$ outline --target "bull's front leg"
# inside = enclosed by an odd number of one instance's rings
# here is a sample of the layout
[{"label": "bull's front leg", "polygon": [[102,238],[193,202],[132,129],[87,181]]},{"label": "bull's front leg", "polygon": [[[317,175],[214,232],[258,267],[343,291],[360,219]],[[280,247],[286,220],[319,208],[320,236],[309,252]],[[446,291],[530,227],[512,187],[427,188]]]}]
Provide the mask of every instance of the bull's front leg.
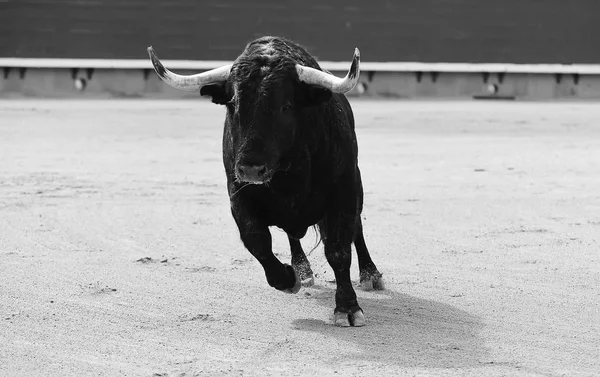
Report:
[{"label": "bull's front leg", "polygon": [[268,226],[264,225],[257,219],[243,211],[232,209],[233,216],[237,224],[243,244],[258,261],[262,266],[264,270],[268,284],[277,289],[289,293],[296,293],[300,290],[301,284],[301,280],[291,266],[280,262],[274,255],[272,251],[272,239]]}]

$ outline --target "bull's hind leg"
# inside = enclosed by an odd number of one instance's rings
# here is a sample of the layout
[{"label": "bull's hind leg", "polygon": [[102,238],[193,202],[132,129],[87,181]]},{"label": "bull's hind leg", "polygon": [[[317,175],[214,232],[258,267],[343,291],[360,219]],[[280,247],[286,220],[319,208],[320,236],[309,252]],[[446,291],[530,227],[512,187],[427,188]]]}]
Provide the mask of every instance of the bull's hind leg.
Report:
[{"label": "bull's hind leg", "polygon": [[291,262],[292,266],[299,276],[301,281],[302,286],[310,286],[314,285],[314,276],[309,262],[303,250],[299,239],[293,238],[288,235],[289,242],[291,251]]},{"label": "bull's hind leg", "polygon": [[336,306],[334,312],[334,325],[343,327],[352,326],[364,326],[366,322],[364,314],[357,301],[357,297],[351,282],[350,273],[352,251],[351,247],[354,236],[357,212],[355,192],[345,189],[339,191],[320,226],[323,236],[326,258],[334,272],[337,287],[335,297]]},{"label": "bull's hind leg", "polygon": [[356,248],[358,260],[360,276],[360,285],[363,290],[384,290],[384,285],[382,275],[378,270],[371,258],[364,239],[361,217],[359,215],[356,225],[354,243]]},{"label": "bull's hind leg", "polygon": [[325,222],[327,229],[326,228],[327,237],[324,243],[326,257],[334,272],[337,287],[335,297],[336,306],[334,312],[334,324],[341,327],[356,326],[364,326],[366,322],[363,312],[358,304],[356,294],[354,290],[350,278],[351,254],[351,226],[339,226],[340,218],[335,220],[329,219]]},{"label": "bull's hind leg", "polygon": [[359,215],[356,222],[354,237],[354,244],[356,248],[358,260],[360,276],[360,282],[362,290],[383,290],[384,286],[381,273],[377,269],[371,258],[365,242],[360,214],[363,208],[363,191],[361,175],[358,167],[357,166],[356,186],[358,197],[358,209]]}]

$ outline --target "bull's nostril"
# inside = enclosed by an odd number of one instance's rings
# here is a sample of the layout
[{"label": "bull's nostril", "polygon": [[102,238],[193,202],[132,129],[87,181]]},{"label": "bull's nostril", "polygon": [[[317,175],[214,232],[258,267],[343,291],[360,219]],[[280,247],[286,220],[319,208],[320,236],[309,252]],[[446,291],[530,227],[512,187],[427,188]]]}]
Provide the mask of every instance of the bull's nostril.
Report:
[{"label": "bull's nostril", "polygon": [[266,176],[268,171],[266,165],[240,165],[237,169],[237,174],[240,179],[246,181],[253,181],[255,182],[262,181],[265,176]]}]

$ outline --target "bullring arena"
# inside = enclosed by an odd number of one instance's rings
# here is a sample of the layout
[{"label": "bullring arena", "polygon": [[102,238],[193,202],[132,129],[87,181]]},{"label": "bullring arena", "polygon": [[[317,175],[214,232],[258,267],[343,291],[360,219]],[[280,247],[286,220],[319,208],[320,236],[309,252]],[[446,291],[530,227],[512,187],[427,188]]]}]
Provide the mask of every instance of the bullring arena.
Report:
[{"label": "bullring arena", "polygon": [[[385,278],[387,290],[374,292],[356,291],[369,323],[365,327],[346,329],[330,325],[335,279],[319,245],[308,257],[316,274],[315,285],[292,296],[269,288],[259,265],[243,247],[229,209],[221,157],[221,140],[224,109],[205,100],[129,100],[17,99],[0,101],[0,358],[0,374],[8,376],[62,375],[151,376],[258,375],[387,376],[591,376],[600,372],[599,252],[600,210],[600,108],[593,102],[388,101],[353,98],[365,194],[364,227],[371,254]],[[273,228],[275,253],[288,264],[290,256],[285,234]],[[302,242],[308,251],[316,244],[316,234],[309,232]],[[358,272],[354,261],[351,278],[357,286]]]},{"label": "bullring arena", "polygon": [[[397,1],[155,0],[0,0],[0,377],[114,377],[329,376],[386,377],[598,377],[600,371],[600,1],[442,0]],[[364,196],[363,228],[373,265],[368,259],[356,217],[357,191],[338,189],[357,182],[348,109],[337,101],[344,92],[354,112]],[[298,249],[283,230],[272,226],[274,256],[295,269],[282,266],[271,256],[266,224],[279,224],[294,238],[315,222],[324,223],[323,241],[314,227],[301,241],[313,271],[314,285],[300,287],[299,281],[310,281],[309,270]],[[226,134],[227,168],[236,191],[230,203],[222,154],[225,114],[231,114]],[[348,282],[347,253],[351,239],[356,243]],[[160,55],[151,62],[149,45]]]}]

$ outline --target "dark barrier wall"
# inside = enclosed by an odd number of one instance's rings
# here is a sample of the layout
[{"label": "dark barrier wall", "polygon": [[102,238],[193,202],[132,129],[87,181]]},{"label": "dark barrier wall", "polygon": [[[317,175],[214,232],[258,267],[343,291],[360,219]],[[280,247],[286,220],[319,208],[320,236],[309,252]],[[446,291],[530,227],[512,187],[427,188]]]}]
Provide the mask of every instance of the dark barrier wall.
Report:
[{"label": "dark barrier wall", "polygon": [[246,42],[261,35],[279,35],[291,37],[306,46],[322,60],[339,61],[350,60],[354,46],[361,49],[363,61],[479,62],[544,63],[585,63],[600,64],[600,0],[398,0],[394,1],[336,0],[331,1],[221,0],[208,1],[186,0],[1,0],[0,5],[0,57],[101,58],[146,58],[145,46],[152,44],[163,59],[232,60],[242,51]]}]

